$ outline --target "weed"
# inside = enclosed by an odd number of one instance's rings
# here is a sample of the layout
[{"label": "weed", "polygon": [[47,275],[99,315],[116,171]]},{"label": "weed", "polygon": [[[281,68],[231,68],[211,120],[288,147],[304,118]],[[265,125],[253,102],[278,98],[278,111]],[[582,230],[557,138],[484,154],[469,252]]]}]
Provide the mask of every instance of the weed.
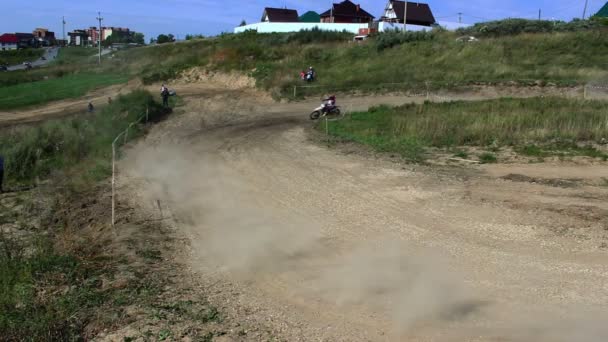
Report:
[{"label": "weed", "polygon": [[468,159],[469,155],[468,152],[465,151],[460,149],[455,152],[454,157],[460,158],[463,159]]},{"label": "weed", "polygon": [[487,152],[486,153],[482,153],[479,157],[479,161],[480,160],[482,164],[495,163],[497,162],[497,158],[495,154]]},{"label": "weed", "polygon": [[162,329],[158,334],[158,341],[164,341],[173,337],[173,334],[171,330],[167,329]]},{"label": "weed", "polygon": [[136,251],[136,254],[142,257],[148,262],[153,262],[162,260],[162,255],[161,251],[153,249],[143,249],[145,250],[140,250]]}]

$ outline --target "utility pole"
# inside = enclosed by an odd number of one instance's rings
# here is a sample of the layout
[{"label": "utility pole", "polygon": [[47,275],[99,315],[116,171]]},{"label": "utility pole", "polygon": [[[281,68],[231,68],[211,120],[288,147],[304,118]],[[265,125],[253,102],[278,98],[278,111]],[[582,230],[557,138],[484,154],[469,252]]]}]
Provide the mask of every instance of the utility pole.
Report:
[{"label": "utility pole", "polygon": [[540,22],[541,18],[541,13],[542,13],[540,8],[539,10],[538,19]]},{"label": "utility pole", "polygon": [[64,15],[62,18],[63,31],[62,31],[63,33],[62,37],[64,46],[68,44],[67,43],[65,35],[65,27],[66,23]]},{"label": "utility pole", "polygon": [[588,5],[588,0],[585,0],[585,2],[583,14],[582,19],[584,20],[586,16],[587,7]]},{"label": "utility pole", "polygon": [[464,13],[460,12],[459,11],[458,16],[459,20],[458,18],[460,25],[462,22],[462,14]]},{"label": "utility pole", "polygon": [[406,32],[407,18],[407,13],[408,1],[406,0],[404,0],[404,27],[403,31],[404,33]]},{"label": "utility pole", "polygon": [[102,49],[101,45],[102,37],[102,23],[103,19],[100,12],[98,12],[98,17],[96,18],[99,22],[98,44],[99,50],[99,58],[98,63],[101,64],[101,57]]}]

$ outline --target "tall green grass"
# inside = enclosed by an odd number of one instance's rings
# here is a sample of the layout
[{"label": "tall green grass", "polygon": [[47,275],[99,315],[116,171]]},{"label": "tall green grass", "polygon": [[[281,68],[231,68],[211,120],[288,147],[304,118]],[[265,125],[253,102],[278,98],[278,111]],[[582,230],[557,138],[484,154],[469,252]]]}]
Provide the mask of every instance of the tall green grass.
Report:
[{"label": "tall green grass", "polygon": [[535,146],[542,151],[568,151],[598,157],[605,157],[602,153],[594,153],[591,148],[582,147],[586,144],[601,141],[608,138],[608,116],[604,102],[550,98],[506,99],[471,102],[459,102],[412,104],[396,107],[379,106],[364,112],[353,113],[351,118],[331,123],[329,127],[330,133],[336,136],[370,145],[382,151],[396,151],[413,160],[420,160],[424,147],[449,147],[472,146],[488,147],[513,146],[519,149],[525,146]]},{"label": "tall green grass", "polygon": [[[82,167],[82,175],[91,179],[101,179],[109,174],[110,170],[111,150],[111,145],[114,138],[148,109],[152,121],[167,112],[153,98],[150,93],[143,91],[137,91],[128,95],[119,97],[109,105],[98,112],[73,118],[51,120],[36,126],[29,126],[0,131],[0,152],[5,158],[5,175],[10,183],[30,182],[37,178],[45,178],[54,171],[59,171],[75,167]],[[136,137],[139,131],[137,125],[130,133],[130,138]]]}]

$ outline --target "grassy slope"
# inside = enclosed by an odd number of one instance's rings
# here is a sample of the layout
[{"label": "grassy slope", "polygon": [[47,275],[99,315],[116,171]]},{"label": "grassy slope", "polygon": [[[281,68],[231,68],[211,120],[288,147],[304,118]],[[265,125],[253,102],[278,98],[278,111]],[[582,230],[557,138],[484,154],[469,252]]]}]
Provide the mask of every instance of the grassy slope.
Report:
[{"label": "grassy slope", "polygon": [[[28,126],[0,132],[0,152],[5,158],[6,177],[9,183],[29,182],[38,177],[44,178],[50,175],[52,171],[66,169],[84,162],[87,166],[94,165],[91,169],[80,170],[84,176],[93,175],[100,179],[108,175],[111,156],[111,151],[110,147],[113,139],[131,123],[149,108],[151,119],[162,113],[162,109],[153,99],[152,95],[143,91],[137,91],[127,96],[121,96],[99,112],[70,119],[59,119],[47,121],[38,126],[32,127]],[[136,130],[132,130],[130,137],[136,136]]]},{"label": "grassy slope", "polygon": [[380,51],[374,40],[362,45],[341,42],[307,43],[286,39],[284,34],[253,34],[231,35],[214,40],[165,45],[130,51],[120,55],[127,64],[138,60],[137,72],[148,82],[168,79],[175,76],[179,71],[191,66],[204,65],[211,69],[227,71],[236,70],[250,74],[256,78],[260,87],[278,90],[282,96],[288,96],[294,85],[300,85],[297,72],[310,65],[315,66],[319,77],[317,84],[327,88],[308,90],[316,93],[330,90],[375,88],[379,83],[406,82],[405,88],[424,88],[429,82],[431,87],[441,87],[482,83],[504,83],[513,81],[524,84],[553,83],[560,85],[575,85],[606,77],[605,68],[607,64],[603,57],[608,51],[608,33],[601,30],[547,34],[528,34],[495,38],[486,38],[474,44],[456,43],[456,34],[445,32],[436,34],[433,40],[415,41]]},{"label": "grassy slope", "polygon": [[[108,276],[105,267],[110,262],[93,255],[88,246],[81,246],[83,255],[57,253],[49,236],[40,237],[40,242],[28,247],[28,255],[20,244],[0,233],[0,328],[0,339],[19,341],[24,340],[75,340],[82,336],[88,319],[94,319],[100,313],[95,310],[102,307],[108,310],[121,305],[111,303],[119,298],[127,304],[140,299],[127,292],[133,288],[99,290],[100,278]],[[63,182],[62,192],[85,193],[93,188],[98,180],[107,178],[111,169],[111,144],[116,135],[149,107],[151,120],[160,117],[165,112],[148,92],[139,91],[119,98],[101,112],[89,116],[49,121],[39,126],[31,126],[0,132],[0,155],[5,156],[8,185],[12,187],[21,182],[29,183],[37,177],[45,178],[62,172],[67,174]],[[54,207],[51,211],[55,217],[50,219],[46,228],[51,234],[55,227],[70,223],[56,220],[62,213]],[[14,222],[20,225],[20,218],[8,217],[0,214],[0,224]],[[137,137],[140,130],[136,125],[128,137]]]},{"label": "grassy slope", "polygon": [[[605,68],[608,64],[603,57],[608,54],[608,32],[601,29],[545,34],[527,34],[483,39],[473,44],[464,44],[456,41],[457,33],[439,32],[433,34],[432,39],[411,41],[389,48],[382,48],[381,40],[372,40],[363,45],[348,42],[351,35],[317,32],[309,32],[288,34],[255,34],[225,35],[215,39],[199,40],[138,48],[115,53],[113,59],[106,59],[100,67],[91,56],[92,49],[67,49],[56,63],[47,68],[25,72],[0,73],[0,92],[7,86],[39,80],[61,79],[72,74],[77,78],[93,74],[99,75],[120,74],[123,78],[114,80],[119,83],[129,78],[140,77],[147,83],[170,80],[187,68],[201,66],[213,70],[242,72],[255,78],[260,88],[272,90],[277,97],[290,97],[294,85],[301,85],[298,72],[312,64],[318,72],[317,88],[302,89],[299,95],[309,95],[342,90],[375,90],[385,83],[405,83],[399,86],[393,85],[384,86],[390,90],[399,89],[445,88],[475,84],[490,84],[514,82],[521,84],[538,84],[574,85],[608,78]],[[13,108],[32,104],[37,101],[21,100],[9,105]],[[68,93],[42,100],[37,103],[74,95]],[[27,97],[27,91],[13,96]],[[105,85],[107,81],[99,81],[100,85]]]},{"label": "grassy slope", "polygon": [[129,77],[118,74],[100,74],[91,73],[87,74],[76,74],[54,79],[26,83],[0,88],[4,96],[0,100],[0,109],[13,109],[41,104],[56,100],[71,98],[77,98],[96,88],[127,82]]},{"label": "grassy slope", "polygon": [[0,51],[0,65],[15,65],[20,64],[26,61],[34,61],[40,58],[44,53],[44,49],[20,49],[22,50]]},{"label": "grassy slope", "polygon": [[477,146],[495,149],[504,146],[511,146],[523,154],[541,156],[560,154],[585,155],[604,158],[608,156],[590,147],[580,147],[580,144],[599,142],[608,136],[608,116],[605,111],[605,102],[571,100],[558,98],[531,98],[529,99],[505,99],[471,102],[462,102],[411,104],[393,108],[384,106],[374,108],[367,112],[353,113],[351,118],[329,124],[329,130],[332,135],[369,145],[381,151],[397,152],[414,161],[422,161],[425,147],[455,148],[466,146]]}]

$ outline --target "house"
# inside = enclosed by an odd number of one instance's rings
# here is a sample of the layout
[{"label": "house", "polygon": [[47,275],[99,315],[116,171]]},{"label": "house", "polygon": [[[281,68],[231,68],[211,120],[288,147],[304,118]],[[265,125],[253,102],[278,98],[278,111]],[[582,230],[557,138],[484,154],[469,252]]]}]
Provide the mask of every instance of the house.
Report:
[{"label": "house", "polygon": [[359,4],[355,4],[349,0],[346,0],[338,4],[332,4],[332,8],[321,14],[320,13],[321,22],[326,23],[372,23],[375,17],[363,9]]},{"label": "house", "polygon": [[109,37],[113,35],[118,36],[127,36],[131,35],[131,32],[129,28],[113,27],[102,27],[102,38],[101,36],[102,41],[104,41]]},{"label": "house", "polygon": [[267,6],[264,10],[261,22],[278,23],[289,23],[298,22],[299,20],[298,14],[297,10],[276,8],[268,8]]},{"label": "house", "polygon": [[311,11],[309,11],[299,17],[299,21],[305,23],[320,23],[321,19],[319,14],[317,12]]},{"label": "house", "polygon": [[72,46],[88,46],[89,44],[89,38],[87,30],[75,30],[73,31],[68,33],[69,41],[69,45]]},{"label": "house", "polygon": [[404,15],[407,15],[407,24],[412,25],[424,26],[429,27],[437,22],[436,21],[429,5],[424,3],[407,2],[407,14],[405,12],[405,1],[390,0],[386,5],[384,14],[380,20],[381,22],[402,23],[404,22]]},{"label": "house", "polygon": [[18,47],[19,40],[17,36],[14,34],[8,34],[8,33],[0,36],[0,49],[1,51],[12,50],[16,50]]},{"label": "house", "polygon": [[18,44],[18,48],[23,48],[38,47],[39,45],[33,34],[29,33],[15,33],[19,41]]}]

